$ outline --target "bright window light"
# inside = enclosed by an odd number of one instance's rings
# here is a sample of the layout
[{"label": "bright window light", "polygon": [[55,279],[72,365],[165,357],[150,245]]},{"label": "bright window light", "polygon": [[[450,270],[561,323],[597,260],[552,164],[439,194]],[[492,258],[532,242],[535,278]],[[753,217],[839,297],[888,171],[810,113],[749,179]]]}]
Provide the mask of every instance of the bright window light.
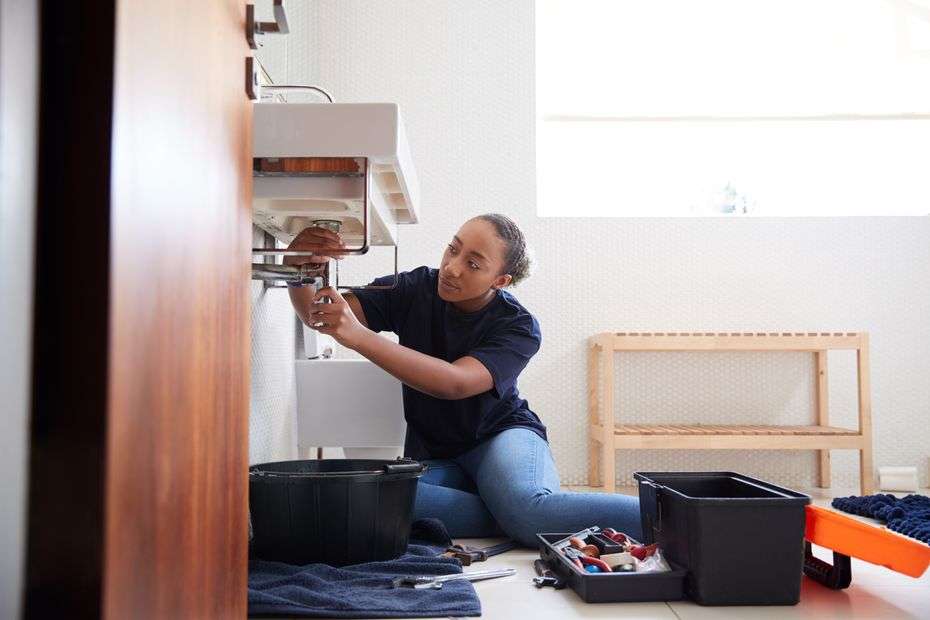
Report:
[{"label": "bright window light", "polygon": [[539,0],[536,5],[537,177],[540,216],[756,216],[927,215],[930,211],[930,0]]}]

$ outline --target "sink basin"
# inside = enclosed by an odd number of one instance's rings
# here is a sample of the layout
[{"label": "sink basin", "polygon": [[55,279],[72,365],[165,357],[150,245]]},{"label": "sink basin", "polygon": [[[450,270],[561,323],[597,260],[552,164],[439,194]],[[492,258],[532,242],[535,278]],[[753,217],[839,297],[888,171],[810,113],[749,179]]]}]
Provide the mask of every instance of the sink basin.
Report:
[{"label": "sink basin", "polygon": [[313,219],[337,219],[343,222],[344,238],[351,243],[354,232],[362,229],[365,188],[368,183],[372,226],[371,245],[396,245],[396,225],[418,222],[419,187],[398,106],[392,103],[301,104],[279,103],[259,103],[254,106],[253,157],[258,158],[343,158],[358,161],[357,171],[328,174],[319,172],[256,172],[253,181],[253,216],[255,223],[286,244]]}]

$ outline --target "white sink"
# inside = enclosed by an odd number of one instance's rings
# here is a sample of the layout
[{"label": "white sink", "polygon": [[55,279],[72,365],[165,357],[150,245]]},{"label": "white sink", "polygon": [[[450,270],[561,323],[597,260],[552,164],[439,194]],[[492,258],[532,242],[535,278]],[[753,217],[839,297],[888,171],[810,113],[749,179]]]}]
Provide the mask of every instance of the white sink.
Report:
[{"label": "white sink", "polygon": [[253,180],[253,216],[255,223],[286,244],[313,219],[338,219],[343,222],[344,238],[351,244],[353,235],[362,229],[365,182],[369,184],[369,205],[372,216],[371,245],[395,245],[397,224],[412,224],[418,221],[419,187],[398,106],[392,103],[351,103],[341,104],[319,103],[296,104],[284,103],[259,103],[254,105],[253,156],[257,158],[314,157],[357,158],[363,169],[367,159],[367,175],[308,176],[304,175],[256,175]]}]

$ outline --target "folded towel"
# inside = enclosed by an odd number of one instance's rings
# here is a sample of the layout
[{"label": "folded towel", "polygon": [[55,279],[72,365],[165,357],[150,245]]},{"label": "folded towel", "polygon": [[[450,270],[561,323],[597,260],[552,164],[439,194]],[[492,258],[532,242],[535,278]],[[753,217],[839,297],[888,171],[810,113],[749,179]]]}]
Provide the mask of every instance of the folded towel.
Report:
[{"label": "folded towel", "polygon": [[447,545],[448,537],[441,523],[434,520],[423,520],[414,523],[411,542],[405,554],[394,560],[373,562],[337,568],[323,564],[295,566],[277,562],[255,560],[249,561],[248,596],[248,615],[294,615],[310,617],[357,618],[381,618],[479,616],[481,612],[480,602],[471,583],[466,581],[451,581],[438,590],[428,589],[393,588],[393,578],[423,575],[440,575],[462,573],[462,567],[456,559],[437,556]]}]

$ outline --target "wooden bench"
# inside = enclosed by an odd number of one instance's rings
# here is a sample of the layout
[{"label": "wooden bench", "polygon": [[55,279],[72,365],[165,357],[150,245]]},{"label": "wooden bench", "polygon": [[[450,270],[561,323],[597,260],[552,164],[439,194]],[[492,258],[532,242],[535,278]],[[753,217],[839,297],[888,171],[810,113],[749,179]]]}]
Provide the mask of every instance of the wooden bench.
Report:
[{"label": "wooden bench", "polygon": [[[830,487],[830,449],[854,449],[860,452],[860,491],[864,495],[873,493],[872,435],[869,372],[869,341],[867,332],[841,333],[701,333],[600,333],[589,338],[588,359],[589,439],[591,451],[589,461],[589,485],[602,486],[608,491],[615,491],[615,450],[620,449],[684,449],[817,450],[819,454],[819,487]],[[816,424],[808,426],[720,425],[685,424],[616,424],[614,409],[614,383],[615,353],[637,351],[797,351],[814,353]],[[827,350],[855,350],[857,354],[858,404],[858,430],[829,426],[827,359]]]}]

